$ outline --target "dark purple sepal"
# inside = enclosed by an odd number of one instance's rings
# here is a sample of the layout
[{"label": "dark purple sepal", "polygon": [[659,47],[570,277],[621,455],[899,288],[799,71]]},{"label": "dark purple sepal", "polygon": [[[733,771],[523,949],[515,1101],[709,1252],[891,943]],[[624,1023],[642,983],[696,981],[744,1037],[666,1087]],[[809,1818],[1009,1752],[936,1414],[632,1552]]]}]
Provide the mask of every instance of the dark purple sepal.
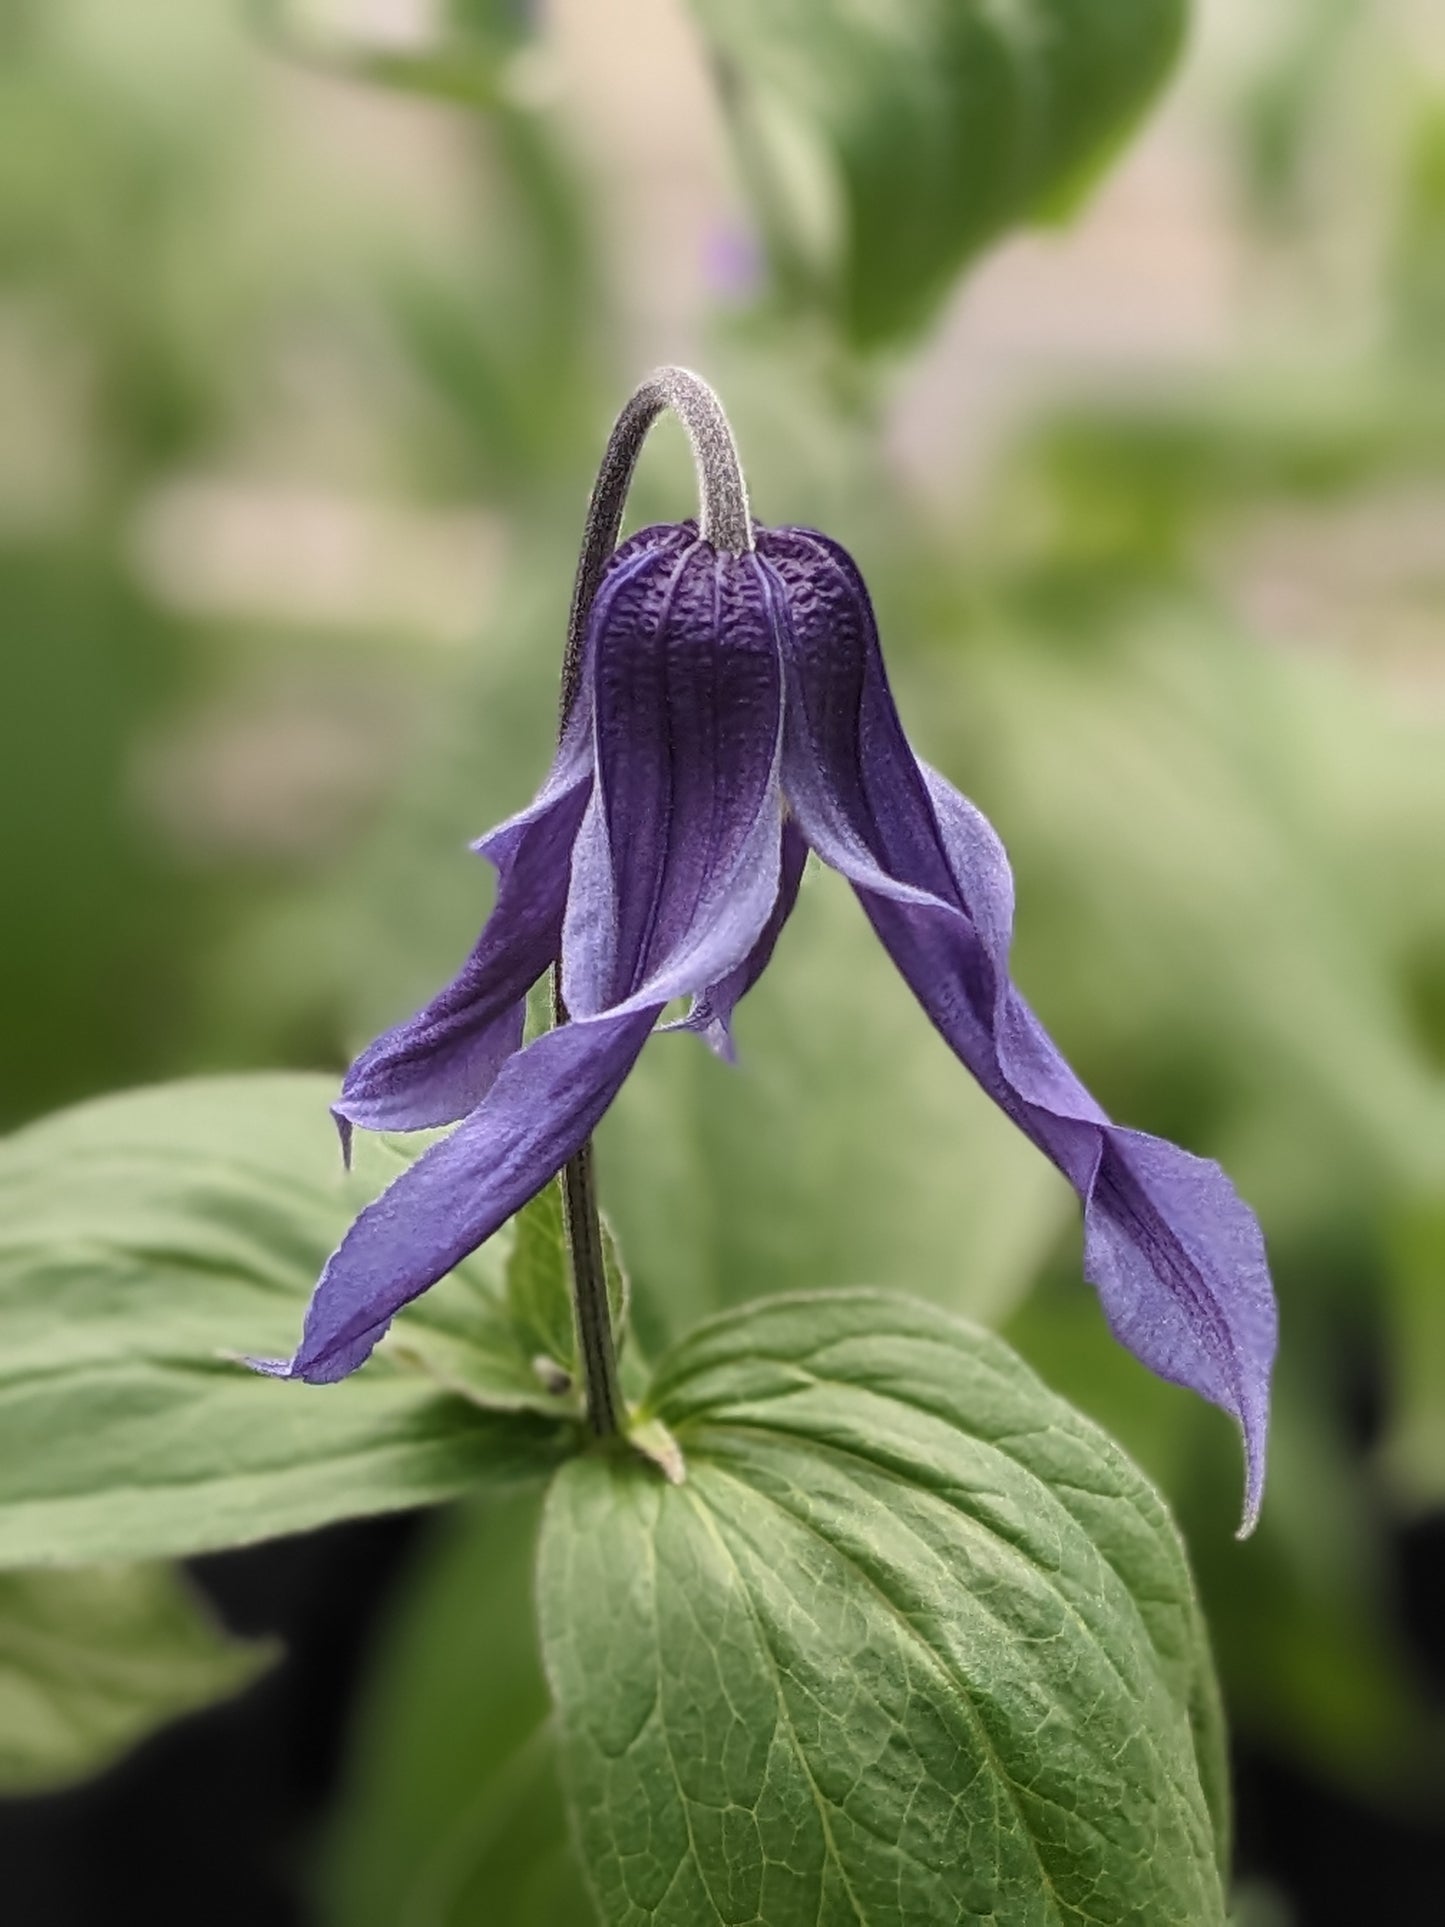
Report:
[{"label": "dark purple sepal", "polygon": [[625,570],[616,557],[602,583],[589,632],[588,688],[593,722],[595,782],[577,841],[562,941],[564,1000],[574,1018],[605,1010],[649,984],[669,984],[667,997],[696,993],[735,967],[753,946],[776,901],[782,814],[779,788],[783,703],[782,668],[748,558],[719,553],[692,532],[659,530],[648,567]]}]

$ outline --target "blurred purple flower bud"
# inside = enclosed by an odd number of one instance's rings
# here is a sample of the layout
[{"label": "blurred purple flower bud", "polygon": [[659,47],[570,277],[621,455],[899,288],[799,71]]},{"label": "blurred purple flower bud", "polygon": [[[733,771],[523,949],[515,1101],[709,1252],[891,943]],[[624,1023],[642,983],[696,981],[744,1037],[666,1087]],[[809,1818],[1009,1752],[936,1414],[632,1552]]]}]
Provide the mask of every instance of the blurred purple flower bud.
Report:
[{"label": "blurred purple flower bud", "polygon": [[730,306],[745,306],[758,298],[764,285],[766,268],[765,256],[758,238],[750,229],[731,224],[713,226],[707,234],[704,246],[704,277],[709,294]]}]

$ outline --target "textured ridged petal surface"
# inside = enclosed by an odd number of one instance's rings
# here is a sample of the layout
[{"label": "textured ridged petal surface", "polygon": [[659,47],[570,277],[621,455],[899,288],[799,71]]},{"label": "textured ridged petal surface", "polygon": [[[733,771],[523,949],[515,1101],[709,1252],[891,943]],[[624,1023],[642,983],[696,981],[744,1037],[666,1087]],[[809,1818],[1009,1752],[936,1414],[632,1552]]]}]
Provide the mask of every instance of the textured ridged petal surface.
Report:
[{"label": "textured ridged petal surface", "polygon": [[781,810],[778,783],[782,713],[782,671],[752,558],[720,554],[688,531],[658,530],[653,564],[614,587],[620,570],[603,578],[592,624],[591,663],[596,782],[578,840],[564,934],[564,995],[573,1016],[587,1016],[641,997],[661,1006],[676,995],[703,990],[743,962],[757,941],[777,899]]}]

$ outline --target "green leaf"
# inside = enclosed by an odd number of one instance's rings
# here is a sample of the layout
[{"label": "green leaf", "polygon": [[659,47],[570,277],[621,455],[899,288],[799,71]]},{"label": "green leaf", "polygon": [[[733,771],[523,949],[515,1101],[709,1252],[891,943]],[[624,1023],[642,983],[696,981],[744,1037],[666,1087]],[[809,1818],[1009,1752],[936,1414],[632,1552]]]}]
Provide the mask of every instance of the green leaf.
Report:
[{"label": "green leaf", "polygon": [[46,1791],[102,1769],[130,1746],[170,1719],[225,1698],[249,1683],[270,1657],[267,1647],[230,1640],[212,1623],[182,1579],[164,1566],[122,1566],[67,1572],[0,1573],[0,1794]]},{"label": "green leaf", "polygon": [[698,1922],[808,1922],[810,1927],[936,1927],[945,1921],[1222,1923],[1220,1748],[1209,1666],[1183,1551],[1161,1500],[1113,1443],[1047,1391],[1000,1341],[932,1309],[871,1292],[785,1298],[713,1321],[686,1339],[659,1368],[651,1401],[686,1455],[687,1483],[672,1487],[638,1461],[597,1455],[573,1460],[554,1481],[546,1509],[538,1575],[544,1658],[559,1710],[563,1764],[584,1860],[607,1927],[695,1927]]},{"label": "green leaf", "polygon": [[[19,1132],[0,1146],[0,1567],[187,1553],[309,1528],[326,1521],[432,1502],[477,1486],[526,1478],[551,1465],[567,1441],[507,1322],[502,1283],[505,1240],[487,1248],[402,1317],[367,1368],[336,1387],[264,1381],[237,1361],[237,1354],[289,1354],[319,1269],[355,1215],[415,1151],[368,1139],[358,1143],[356,1173],[343,1174],[327,1108],[335,1086],[325,1077],[264,1075],[163,1086],[82,1106]],[[465,1399],[416,1369],[407,1344],[455,1343],[462,1311],[475,1324]]]},{"label": "green leaf", "polygon": [[[784,232],[784,269],[810,257],[824,295],[855,342],[875,345],[922,323],[967,259],[1006,228],[1047,210],[1108,157],[1174,63],[1186,19],[1185,0],[895,0],[694,0],[694,9],[721,62],[744,174],[761,208],[775,257]],[[834,202],[832,232],[818,208],[820,172]],[[818,151],[811,161],[797,151],[804,140]]]},{"label": "green leaf", "polygon": [[383,1638],[350,1757],[349,1777],[324,1862],[325,1927],[387,1927],[426,1922],[428,1927],[594,1927],[595,1920],[568,1837],[549,1704],[538,1656],[532,1602],[537,1501],[527,1498],[492,1504],[450,1520],[424,1555]]}]

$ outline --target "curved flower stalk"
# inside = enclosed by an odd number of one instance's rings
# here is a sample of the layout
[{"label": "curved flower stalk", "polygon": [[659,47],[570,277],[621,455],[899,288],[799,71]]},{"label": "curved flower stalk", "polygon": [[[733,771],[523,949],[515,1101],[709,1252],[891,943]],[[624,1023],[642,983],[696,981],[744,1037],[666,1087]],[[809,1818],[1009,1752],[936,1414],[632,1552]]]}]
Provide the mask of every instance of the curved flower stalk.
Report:
[{"label": "curved flower stalk", "polygon": [[[1190,1387],[1237,1418],[1246,1443],[1246,1526],[1260,1506],[1276,1313],[1259,1226],[1217,1165],[1111,1120],[1082,1085],[1010,979],[1013,882],[1001,841],[977,809],[911,752],[889,688],[870,600],[855,565],[835,542],[804,528],[751,529],[736,470],[727,537],[689,523],[645,528],[582,577],[561,746],[535,801],[476,845],[498,868],[496,906],[460,975],[425,1008],[371,1045],[350,1069],[335,1111],[342,1127],[402,1131],[457,1124],[359,1217],[321,1275],[294,1359],[265,1369],[319,1383],[344,1377],[366,1358],[395,1313],[463,1259],[581,1151],[671,1000],[692,999],[683,1024],[729,1058],[733,1009],[760,977],[794,903],[808,850],[848,880],[882,943],[948,1046],[1006,1115],[1067,1177],[1083,1202],[1086,1270],[1117,1338],[1158,1375]],[[567,1022],[522,1047],[525,994],[549,966],[557,967]]]}]

